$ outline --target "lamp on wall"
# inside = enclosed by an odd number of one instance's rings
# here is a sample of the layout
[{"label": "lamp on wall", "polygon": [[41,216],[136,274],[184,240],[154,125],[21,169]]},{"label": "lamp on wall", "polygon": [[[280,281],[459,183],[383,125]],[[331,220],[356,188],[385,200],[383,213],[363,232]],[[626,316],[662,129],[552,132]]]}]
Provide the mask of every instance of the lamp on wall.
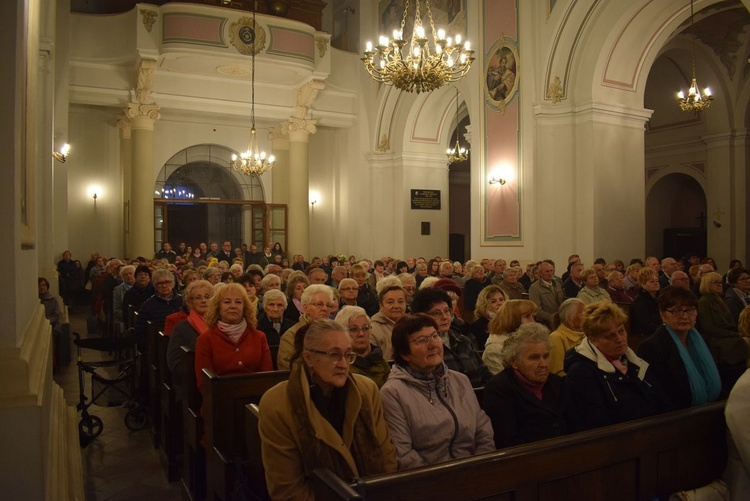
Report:
[{"label": "lamp on wall", "polygon": [[52,155],[54,159],[62,163],[65,163],[70,150],[70,145],[66,142],[61,148],[59,152],[53,150]]},{"label": "lamp on wall", "polygon": [[[427,21],[432,32],[432,46],[429,42],[422,20],[421,8],[423,0],[406,0],[399,29],[393,31],[393,37],[389,39],[385,36],[380,36],[378,44],[374,47],[368,40],[362,60],[367,71],[374,80],[407,92],[430,92],[448,83],[456,82],[468,73],[474,59],[469,40],[461,44],[461,36],[457,34],[453,40],[450,36],[446,39],[444,30],[435,28],[428,0],[424,1]],[[404,40],[404,29],[409,11],[410,3],[414,4],[414,17],[412,34],[409,40]]]},{"label": "lamp on wall", "polygon": [[456,88],[456,141],[455,145],[452,149],[448,148],[447,153],[448,163],[451,164],[464,161],[468,159],[469,150],[460,146],[459,137],[458,127],[459,121],[459,101],[458,99],[459,95],[458,88]]},{"label": "lamp on wall", "polygon": [[491,177],[489,180],[489,184],[492,185],[496,184],[505,185],[507,181],[503,178],[495,177]]},{"label": "lamp on wall", "polygon": [[697,113],[710,107],[713,97],[708,87],[706,87],[702,94],[697,84],[695,72],[695,46],[694,19],[694,5],[693,0],[690,0],[690,7],[691,11],[690,22],[691,48],[692,78],[690,87],[688,90],[687,95],[681,90],[677,93],[678,103],[682,111]]},{"label": "lamp on wall", "polygon": [[[255,59],[257,51],[253,48],[251,55],[251,122],[252,126],[247,151],[243,153],[239,157],[235,154],[232,155],[230,165],[232,169],[242,172],[245,176],[260,175],[273,168],[275,161],[274,155],[266,156],[265,151],[260,150],[257,139],[257,133],[255,125]],[[257,0],[256,0],[253,11],[252,21],[254,31],[256,28],[256,20]]]}]

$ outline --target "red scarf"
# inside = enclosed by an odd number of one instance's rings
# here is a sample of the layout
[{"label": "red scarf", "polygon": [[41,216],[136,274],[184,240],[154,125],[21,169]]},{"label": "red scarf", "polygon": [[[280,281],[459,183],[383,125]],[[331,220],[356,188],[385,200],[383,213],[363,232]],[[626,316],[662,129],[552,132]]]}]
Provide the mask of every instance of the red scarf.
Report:
[{"label": "red scarf", "polygon": [[187,320],[189,323],[199,335],[209,329],[203,317],[194,310],[190,310]]},{"label": "red scarf", "polygon": [[521,384],[531,393],[540,400],[543,400],[543,389],[544,383],[539,383],[533,382],[525,378],[517,369],[513,368],[514,373]]}]

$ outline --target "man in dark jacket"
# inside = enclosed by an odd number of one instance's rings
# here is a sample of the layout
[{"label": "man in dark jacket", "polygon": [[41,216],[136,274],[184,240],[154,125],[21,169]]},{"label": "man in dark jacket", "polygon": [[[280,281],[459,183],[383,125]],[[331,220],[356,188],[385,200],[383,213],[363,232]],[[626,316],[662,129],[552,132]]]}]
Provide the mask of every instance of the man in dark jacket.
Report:
[{"label": "man in dark jacket", "polygon": [[143,303],[149,298],[154,295],[155,291],[154,287],[151,283],[151,271],[149,267],[145,265],[141,265],[136,268],[135,275],[135,282],[131,288],[124,294],[121,307],[124,317],[126,327],[130,327],[129,320],[130,311],[138,311]]}]

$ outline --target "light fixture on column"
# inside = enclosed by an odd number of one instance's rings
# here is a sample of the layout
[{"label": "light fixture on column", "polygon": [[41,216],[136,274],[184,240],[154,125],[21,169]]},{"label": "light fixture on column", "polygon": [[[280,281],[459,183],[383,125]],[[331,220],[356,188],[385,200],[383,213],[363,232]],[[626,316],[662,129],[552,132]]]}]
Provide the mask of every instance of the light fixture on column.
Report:
[{"label": "light fixture on column", "polygon": [[[257,138],[257,133],[255,125],[255,64],[256,50],[253,49],[251,55],[251,122],[252,126],[247,151],[243,153],[239,157],[235,154],[232,155],[230,165],[232,169],[237,170],[248,176],[255,175],[260,175],[273,168],[275,161],[274,155],[266,156],[265,151],[260,150]],[[257,0],[256,0],[253,11],[252,21],[254,31],[256,28],[256,20]]]},{"label": "light fixture on column", "polygon": [[[423,1],[429,26],[432,32],[432,46],[429,42],[422,20],[421,8],[423,0],[406,0],[399,30],[394,30],[392,39],[380,35],[378,44],[374,47],[368,42],[362,60],[370,76],[375,80],[408,92],[430,92],[448,83],[456,82],[468,73],[474,59],[468,40],[462,44],[460,35],[446,39],[444,30],[436,30],[428,0]],[[404,39],[404,29],[409,11],[410,2],[414,4],[414,19],[411,37],[408,41]]]},{"label": "light fixture on column", "polygon": [[695,69],[695,46],[694,19],[694,7],[693,0],[690,0],[690,6],[691,10],[690,23],[691,49],[692,77],[690,88],[688,90],[687,95],[681,90],[677,93],[678,103],[682,111],[693,112],[697,113],[710,107],[713,97],[708,87],[706,87],[702,94],[697,84]]},{"label": "light fixture on column", "polygon": [[489,184],[492,185],[496,184],[505,185],[507,181],[505,179],[497,177],[491,177],[489,180]]},{"label": "light fixture on column", "polygon": [[458,101],[459,93],[456,87],[456,142],[454,147],[448,149],[446,154],[448,159],[448,163],[450,164],[467,161],[469,152],[467,148],[460,147],[458,126],[459,122],[459,99]]},{"label": "light fixture on column", "polygon": [[54,150],[52,153],[53,158],[62,163],[65,163],[70,150],[70,145],[66,143],[61,147],[59,152]]}]

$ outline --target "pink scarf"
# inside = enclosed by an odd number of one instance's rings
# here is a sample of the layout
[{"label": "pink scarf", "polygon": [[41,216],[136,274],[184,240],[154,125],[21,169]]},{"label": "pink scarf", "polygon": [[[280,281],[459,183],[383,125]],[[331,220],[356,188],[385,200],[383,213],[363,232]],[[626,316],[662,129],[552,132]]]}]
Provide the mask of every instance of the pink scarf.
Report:
[{"label": "pink scarf", "polygon": [[543,400],[543,391],[544,383],[539,383],[533,382],[524,377],[517,369],[513,368],[514,373],[521,384],[531,393],[540,400]]},{"label": "pink scarf", "polygon": [[199,335],[208,330],[207,324],[202,316],[198,314],[195,310],[191,310],[187,318],[188,322]]},{"label": "pink scarf", "polygon": [[240,323],[236,324],[228,324],[219,320],[217,324],[218,329],[230,338],[236,345],[247,328],[247,324],[245,319],[243,318]]}]

